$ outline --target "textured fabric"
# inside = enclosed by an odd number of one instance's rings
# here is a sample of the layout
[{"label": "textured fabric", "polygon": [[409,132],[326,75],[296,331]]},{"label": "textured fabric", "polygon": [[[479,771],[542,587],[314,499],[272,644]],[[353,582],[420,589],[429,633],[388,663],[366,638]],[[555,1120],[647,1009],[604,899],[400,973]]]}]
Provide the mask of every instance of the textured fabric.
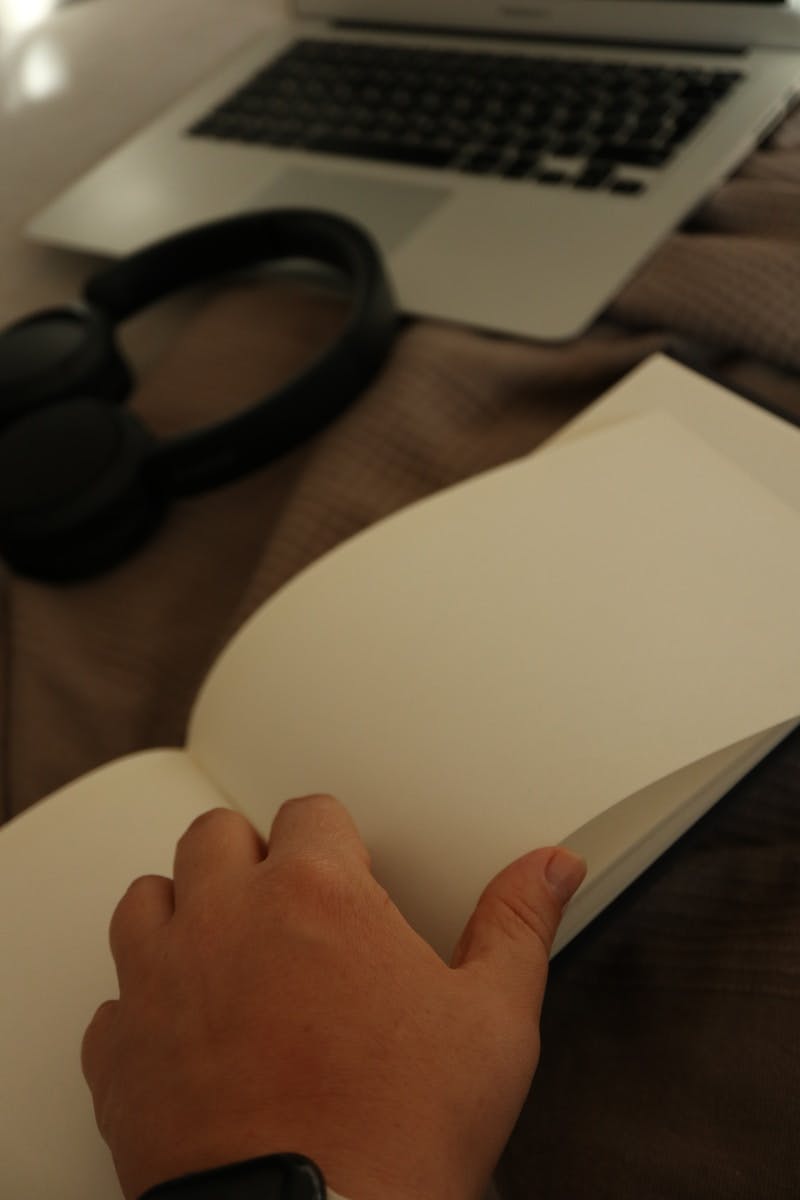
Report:
[{"label": "textured fabric", "polygon": [[[589,334],[567,345],[547,346],[488,336],[438,323],[410,323],[400,331],[390,363],[366,395],[312,444],[270,468],[217,492],[179,504],[158,539],[117,571],[88,584],[55,590],[8,577],[2,579],[2,799],[7,816],[85,770],[133,749],[180,742],[193,694],[214,656],[246,616],[303,566],[374,520],[446,485],[526,452],[653,351],[673,346],[757,396],[800,413],[800,121],[796,117],[656,252]],[[545,1007],[542,1064],[498,1174],[499,1194],[512,1200],[720,1197],[729,1200],[800,1196],[798,1147],[800,951],[800,737],[794,735],[556,960]],[[330,295],[276,284],[231,289],[206,304],[140,389],[135,404],[163,432],[218,417],[282,378],[332,333],[343,309]]]}]

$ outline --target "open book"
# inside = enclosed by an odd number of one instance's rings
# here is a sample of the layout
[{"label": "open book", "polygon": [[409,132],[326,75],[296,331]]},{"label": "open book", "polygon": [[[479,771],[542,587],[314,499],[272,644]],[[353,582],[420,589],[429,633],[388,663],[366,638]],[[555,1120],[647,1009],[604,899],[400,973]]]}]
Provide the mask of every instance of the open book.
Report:
[{"label": "open book", "polygon": [[4,1192],[30,1200],[75,1200],[119,1195],[109,1158],[96,1132],[78,1061],[81,1033],[98,1002],[117,993],[105,935],[110,914],[131,878],[146,872],[170,873],[173,844],[194,816],[215,805],[235,806],[266,831],[279,802],[294,794],[330,790],[349,806],[372,852],[375,872],[410,921],[447,956],[485,883],[510,860],[537,846],[564,841],[589,859],[588,879],[568,910],[557,946],[572,937],[791,728],[800,711],[800,431],[663,357],[650,360],[538,452],[418,503],[379,523],[312,565],[267,602],[220,655],[196,701],[184,750],[156,750],[121,759],[62,789],[0,831],[0,959],[3,975],[0,1068],[5,1097],[0,1146]]}]

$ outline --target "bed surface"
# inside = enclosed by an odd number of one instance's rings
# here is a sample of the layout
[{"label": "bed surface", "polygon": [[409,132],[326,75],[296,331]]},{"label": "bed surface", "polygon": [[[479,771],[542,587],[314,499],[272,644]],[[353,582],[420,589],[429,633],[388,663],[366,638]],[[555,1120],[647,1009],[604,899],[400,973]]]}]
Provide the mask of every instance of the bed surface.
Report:
[{"label": "bed surface", "polygon": [[[659,250],[587,336],[562,346],[533,345],[426,322],[404,324],[385,370],[362,398],[312,443],[282,461],[223,490],[177,504],[161,534],[125,566],[91,582],[58,590],[2,576],[0,743],[3,812],[7,818],[83,771],[134,749],[181,742],[191,698],[216,653],[247,616],[297,570],[357,530],[426,493],[527,452],[650,353],[668,348],[749,393],[800,414],[800,113],[790,120]],[[800,1036],[800,733],[789,738],[554,962],[544,1015],[542,1064],[498,1174],[499,1193],[510,1200],[675,1200],[686,1197],[771,1198],[800,1196]],[[238,285],[204,298],[148,371],[133,403],[162,433],[180,429],[235,409],[283,378],[335,329],[343,310],[335,296],[295,284]]]}]

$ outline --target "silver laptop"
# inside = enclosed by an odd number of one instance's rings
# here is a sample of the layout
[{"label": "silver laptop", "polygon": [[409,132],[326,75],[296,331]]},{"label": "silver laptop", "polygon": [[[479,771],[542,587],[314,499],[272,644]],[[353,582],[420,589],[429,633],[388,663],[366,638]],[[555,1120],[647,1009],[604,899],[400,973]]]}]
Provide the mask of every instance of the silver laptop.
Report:
[{"label": "silver laptop", "polygon": [[727,3],[699,0],[294,0],[295,17],[265,33],[156,121],[89,172],[32,221],[28,232],[38,240],[117,256],[186,225],[261,206],[318,206],[350,216],[368,227],[383,249],[404,311],[530,337],[562,341],[584,331],[653,249],[772,128],[800,89],[800,10],[794,2]]}]

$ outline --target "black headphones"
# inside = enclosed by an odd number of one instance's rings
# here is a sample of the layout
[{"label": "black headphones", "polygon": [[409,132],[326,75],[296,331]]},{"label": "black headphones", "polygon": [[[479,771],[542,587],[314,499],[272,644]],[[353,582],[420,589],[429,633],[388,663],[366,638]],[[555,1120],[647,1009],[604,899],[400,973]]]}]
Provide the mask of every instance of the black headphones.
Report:
[{"label": "black headphones", "polygon": [[[0,552],[15,570],[39,579],[61,581],[84,578],[110,567],[140,545],[162,520],[171,498],[215,487],[260,466],[300,443],[341,411],[374,376],[390,348],[396,318],[391,289],[374,244],[362,230],[343,218],[315,211],[286,209],[252,213],[201,226],[154,244],[96,274],[84,285],[84,304],[46,310],[16,322],[0,334]],[[132,375],[113,339],[116,324],[169,293],[229,272],[286,259],[312,260],[334,269],[348,281],[353,294],[351,315],[337,341],[279,390],[223,422],[161,441],[122,403],[132,387]]]}]

